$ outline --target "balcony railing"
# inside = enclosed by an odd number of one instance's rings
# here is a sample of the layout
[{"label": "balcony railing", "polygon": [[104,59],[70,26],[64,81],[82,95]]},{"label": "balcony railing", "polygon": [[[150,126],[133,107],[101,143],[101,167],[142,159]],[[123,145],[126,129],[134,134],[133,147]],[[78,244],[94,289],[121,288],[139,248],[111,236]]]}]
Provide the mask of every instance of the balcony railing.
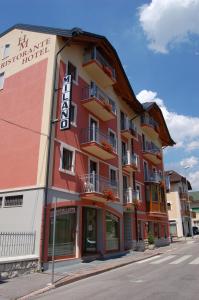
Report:
[{"label": "balcony railing", "polygon": [[112,181],[108,178],[101,176],[96,175],[95,173],[90,173],[92,174],[86,174],[80,177],[82,190],[81,188],[81,193],[86,194],[100,194],[102,195],[98,195],[99,200],[101,198],[105,200],[115,201],[118,197],[118,184],[116,181]]},{"label": "balcony railing", "polygon": [[188,194],[185,192],[181,192],[179,193],[180,199],[184,200],[188,200]]},{"label": "balcony railing", "polygon": [[95,46],[94,48],[88,49],[85,53],[84,55],[83,66],[84,69],[92,79],[94,81],[98,83],[103,87],[106,88],[115,84],[116,80],[115,74],[115,70],[102,54]]},{"label": "balcony railing", "polygon": [[114,101],[104,92],[94,83],[93,82],[90,86],[86,86],[86,87],[82,89],[82,93],[81,97],[83,105],[90,111],[93,113],[98,115],[102,120],[106,121],[115,118],[116,112],[116,105]]},{"label": "balcony railing", "polygon": [[162,158],[161,151],[158,147],[150,147],[149,145],[145,145],[143,149],[143,153],[144,157],[145,157],[151,161],[155,164],[157,164],[161,163]]},{"label": "balcony railing", "polygon": [[146,125],[151,127],[158,132],[159,132],[159,126],[157,122],[152,118],[151,117],[141,116],[141,123],[142,125]]},{"label": "balcony railing", "polygon": [[145,182],[150,183],[156,183],[160,184],[162,182],[163,178],[161,174],[156,171],[157,172],[150,172],[149,174],[145,174]]},{"label": "balcony railing", "polygon": [[133,204],[135,202],[140,200],[139,197],[139,192],[135,190],[132,189],[134,188],[129,187],[128,189],[124,191],[123,197],[123,201],[124,205]]},{"label": "balcony railing", "polygon": [[121,120],[121,134],[125,136],[126,138],[130,138],[134,137],[137,138],[137,128],[133,122],[127,118],[123,118],[125,119]]},{"label": "balcony railing", "polygon": [[127,170],[128,171],[136,171],[138,168],[138,156],[136,154],[132,153],[131,154],[128,150],[126,155],[122,157],[122,161],[123,169]]}]

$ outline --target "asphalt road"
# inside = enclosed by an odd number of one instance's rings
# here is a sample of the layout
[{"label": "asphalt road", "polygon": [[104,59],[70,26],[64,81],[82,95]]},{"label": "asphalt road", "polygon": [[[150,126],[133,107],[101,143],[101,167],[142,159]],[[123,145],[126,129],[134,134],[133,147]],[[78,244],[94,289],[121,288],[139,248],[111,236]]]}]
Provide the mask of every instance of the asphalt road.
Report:
[{"label": "asphalt road", "polygon": [[56,299],[83,300],[103,300],[101,299],[122,300],[130,299],[137,300],[199,300],[199,240],[193,241],[195,242],[190,241],[185,244],[177,245],[173,250],[159,256],[138,263],[138,262],[124,267],[82,280],[77,282],[57,289],[36,298],[42,300],[47,299],[52,300]]}]

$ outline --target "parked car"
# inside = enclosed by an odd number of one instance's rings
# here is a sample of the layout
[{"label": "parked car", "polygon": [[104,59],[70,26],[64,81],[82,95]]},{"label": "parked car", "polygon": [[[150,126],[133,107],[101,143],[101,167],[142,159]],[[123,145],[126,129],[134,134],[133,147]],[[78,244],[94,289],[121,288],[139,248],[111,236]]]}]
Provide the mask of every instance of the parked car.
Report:
[{"label": "parked car", "polygon": [[193,226],[192,229],[193,229],[193,233],[194,235],[198,235],[199,233],[199,228],[197,226]]}]

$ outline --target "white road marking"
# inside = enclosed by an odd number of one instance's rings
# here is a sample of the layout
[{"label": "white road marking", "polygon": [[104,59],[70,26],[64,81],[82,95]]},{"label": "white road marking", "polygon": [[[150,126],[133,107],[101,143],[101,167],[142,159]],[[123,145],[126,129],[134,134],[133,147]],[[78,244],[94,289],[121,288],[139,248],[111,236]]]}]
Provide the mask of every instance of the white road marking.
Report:
[{"label": "white road marking", "polygon": [[150,263],[151,264],[159,264],[166,261],[171,259],[175,257],[177,255],[170,255],[168,256],[163,258]]},{"label": "white road marking", "polygon": [[199,258],[196,258],[196,259],[190,262],[189,264],[194,265],[199,264]]},{"label": "white road marking", "polygon": [[186,260],[192,256],[193,255],[185,255],[181,257],[174,261],[170,262],[170,264],[178,264]]},{"label": "white road marking", "polygon": [[160,257],[158,256],[152,256],[154,257],[147,258],[147,259],[136,262],[136,264],[140,264],[156,259]]}]

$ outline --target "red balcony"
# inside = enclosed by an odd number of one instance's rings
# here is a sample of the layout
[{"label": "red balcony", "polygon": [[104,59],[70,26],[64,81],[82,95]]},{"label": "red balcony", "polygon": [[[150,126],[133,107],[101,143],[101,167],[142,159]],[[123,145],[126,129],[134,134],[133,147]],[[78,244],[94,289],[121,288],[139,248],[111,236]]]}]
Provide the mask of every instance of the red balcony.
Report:
[{"label": "red balcony", "polygon": [[138,156],[135,154],[130,153],[130,151],[127,151],[127,154],[123,157],[122,158],[122,164],[123,170],[129,172],[133,172],[138,170]]},{"label": "red balcony", "polygon": [[99,83],[102,87],[107,87],[113,85],[116,81],[114,68],[112,67],[101,53],[96,47],[93,48],[85,52],[84,56],[83,67],[85,69],[92,79]]},{"label": "red balcony", "polygon": [[114,103],[97,85],[93,84],[92,85],[87,87],[83,89],[82,98],[81,104],[89,111],[95,115],[96,115],[103,121],[108,121],[116,118],[116,108]]},{"label": "red balcony", "polygon": [[99,131],[99,129],[85,128],[87,129],[82,129],[80,143],[81,141],[81,149],[101,159],[106,160],[112,159],[116,157],[117,156],[116,151],[116,145],[112,144],[110,139],[109,136]]},{"label": "red balcony", "polygon": [[112,182],[107,178],[100,176],[95,175],[97,174],[91,173],[93,174],[88,174],[84,175],[80,178],[81,182],[81,188],[82,186],[81,193],[80,192],[82,200],[83,199],[87,199],[95,201],[104,202],[108,202],[106,201],[112,202],[119,201],[118,196],[118,183],[116,182]]},{"label": "red balcony", "polygon": [[149,160],[154,164],[158,165],[159,164],[162,162],[162,158],[161,151],[158,149],[152,149],[144,147],[146,148],[142,150],[143,152],[144,159],[145,158]]},{"label": "red balcony", "polygon": [[159,125],[155,121],[154,119],[150,117],[142,116],[141,119],[141,126],[144,132],[149,136],[150,136],[151,139],[156,139],[158,137],[159,133]]}]

